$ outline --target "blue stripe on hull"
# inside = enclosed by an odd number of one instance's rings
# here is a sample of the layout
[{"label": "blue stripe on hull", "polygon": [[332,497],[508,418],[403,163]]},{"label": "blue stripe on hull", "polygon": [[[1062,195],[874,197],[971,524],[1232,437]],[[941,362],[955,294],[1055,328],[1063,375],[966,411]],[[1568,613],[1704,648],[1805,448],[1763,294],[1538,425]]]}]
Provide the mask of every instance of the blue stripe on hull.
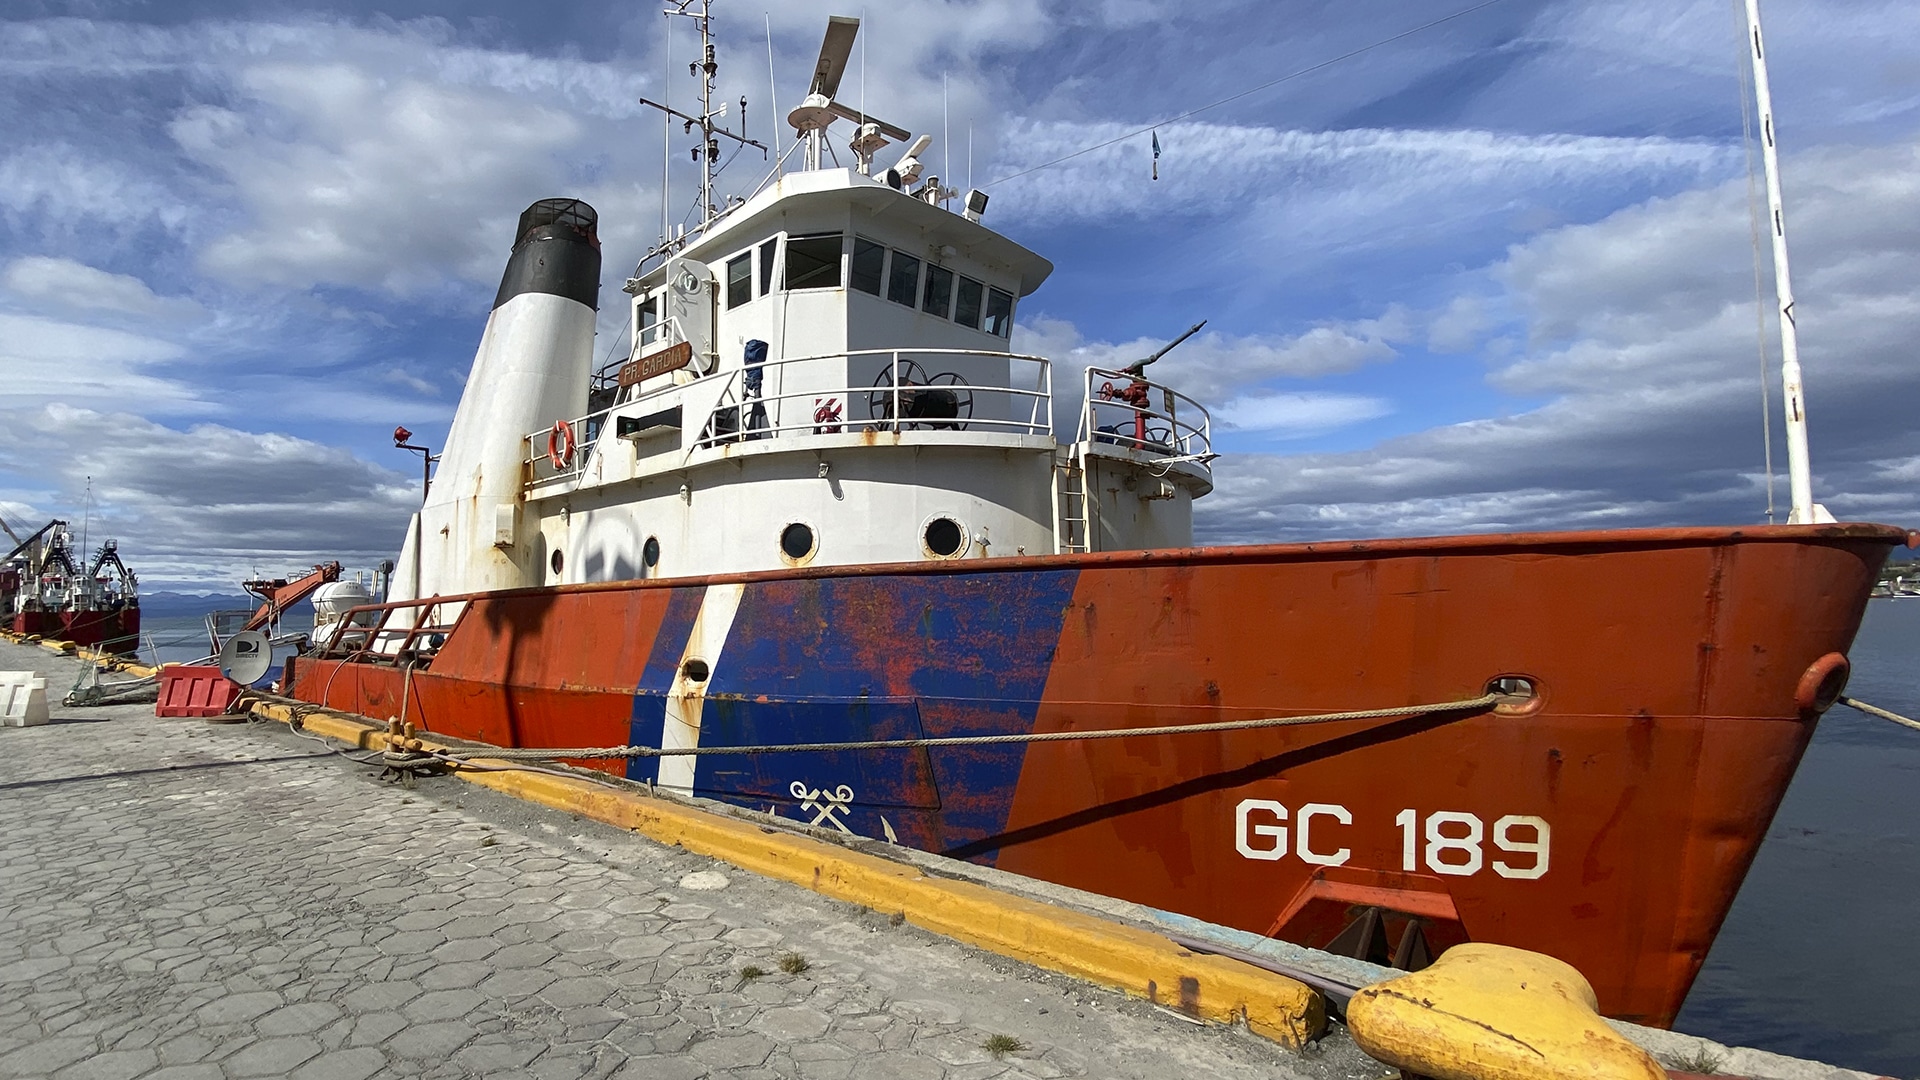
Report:
[{"label": "blue stripe on hull", "polygon": [[[757,582],[747,587],[707,695],[701,742],[708,746],[1022,732],[1031,730],[1078,577],[1077,569],[1017,573],[851,577]],[[1015,746],[780,756],[749,764],[735,757],[703,757],[696,768],[696,791],[750,806],[796,806],[792,783],[828,793],[844,783],[853,793],[853,809],[838,816],[856,833],[883,835],[882,813],[904,844],[937,850],[996,834],[1005,827],[1025,748]],[[636,718],[636,738],[658,737],[665,700],[661,697],[634,710],[652,721],[644,731]],[[676,651],[661,682],[647,681],[642,690],[669,684]]]}]

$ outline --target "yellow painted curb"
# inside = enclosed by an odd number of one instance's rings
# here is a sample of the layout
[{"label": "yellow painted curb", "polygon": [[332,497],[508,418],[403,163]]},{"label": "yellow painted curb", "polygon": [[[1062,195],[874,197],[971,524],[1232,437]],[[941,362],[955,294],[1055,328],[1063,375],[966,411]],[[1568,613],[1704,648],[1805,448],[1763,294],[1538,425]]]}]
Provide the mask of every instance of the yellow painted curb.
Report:
[{"label": "yellow painted curb", "polygon": [[78,647],[72,642],[68,641],[44,639],[38,642],[39,646],[49,651],[65,655],[73,655]]},{"label": "yellow painted curb", "polygon": [[123,671],[143,678],[155,675],[159,669],[126,660],[120,655],[86,647],[77,647],[74,654],[79,658],[104,666],[109,670]]},{"label": "yellow painted curb", "polygon": [[[1323,1000],[1302,983],[1227,958],[1193,953],[1149,931],[1000,892],[972,882],[932,877],[916,868],[774,828],[762,827],[641,793],[613,790],[590,781],[524,771],[490,772],[460,770],[461,779],[712,856],[759,875],[802,885],[824,895],[887,912],[903,912],[907,920],[929,931],[1040,967],[1096,982],[1203,1019],[1226,1023],[1244,1018],[1252,1031],[1295,1049],[1322,1033],[1326,1021]],[[302,728],[368,749],[385,749],[383,730],[333,714],[315,712],[301,717]],[[253,714],[287,723],[293,718],[290,707],[255,702]],[[445,744],[424,743],[429,749],[446,750]]]}]

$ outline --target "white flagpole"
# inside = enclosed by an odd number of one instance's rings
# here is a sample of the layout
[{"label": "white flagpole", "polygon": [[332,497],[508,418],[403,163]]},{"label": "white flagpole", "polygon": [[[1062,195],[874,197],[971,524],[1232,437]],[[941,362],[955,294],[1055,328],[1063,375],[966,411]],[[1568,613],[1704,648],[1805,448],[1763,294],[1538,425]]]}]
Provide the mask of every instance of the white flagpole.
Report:
[{"label": "white flagpole", "polygon": [[1790,523],[1803,524],[1832,519],[1812,498],[1805,404],[1794,317],[1794,299],[1789,268],[1774,121],[1757,0],[1746,0],[1750,52],[1758,109],[1770,218],[1782,347],[1782,366],[1791,504]]}]

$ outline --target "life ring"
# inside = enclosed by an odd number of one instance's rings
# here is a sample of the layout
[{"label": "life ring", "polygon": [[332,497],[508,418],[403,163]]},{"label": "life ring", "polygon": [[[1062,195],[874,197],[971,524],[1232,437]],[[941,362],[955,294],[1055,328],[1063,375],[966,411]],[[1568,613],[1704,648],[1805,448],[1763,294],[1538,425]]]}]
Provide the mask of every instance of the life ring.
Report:
[{"label": "life ring", "polygon": [[569,422],[562,420],[556,422],[549,434],[548,445],[548,455],[550,461],[556,470],[565,470],[571,468],[575,456],[576,446],[575,437]]}]

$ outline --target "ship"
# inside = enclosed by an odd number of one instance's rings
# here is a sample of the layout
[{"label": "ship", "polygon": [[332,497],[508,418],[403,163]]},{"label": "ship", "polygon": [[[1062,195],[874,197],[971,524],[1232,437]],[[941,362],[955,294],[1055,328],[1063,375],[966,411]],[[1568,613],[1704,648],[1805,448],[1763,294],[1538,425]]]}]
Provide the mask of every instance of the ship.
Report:
[{"label": "ship", "polygon": [[121,560],[116,539],[106,539],[84,567],[76,555],[68,521],[54,519],[24,538],[0,521],[15,546],[0,561],[0,619],[12,633],[70,642],[115,653],[130,654],[139,650],[140,614],[137,577]]},{"label": "ship", "polygon": [[[601,262],[597,210],[576,198],[540,199],[519,216],[505,270],[423,507],[411,517],[384,602],[357,607],[284,673],[285,692],[306,702],[511,748],[619,748],[570,761],[653,787],[980,863],[1250,931],[1413,968],[1458,941],[1496,942],[1552,954],[1588,976],[1607,1015],[1664,1026],[1678,1013],[1822,714],[1844,690],[1850,647],[1883,560],[1909,533],[1799,509],[1792,524],[1476,535],[1240,546],[1195,546],[1192,508],[1213,490],[1216,451],[1208,408],[1140,363],[1076,369],[1010,349],[1011,325],[1053,264],[988,226],[986,193],[953,191],[924,166],[928,140],[835,100],[859,20],[833,17],[805,98],[788,116],[797,141],[760,189],[717,205],[711,179],[720,138],[748,141],[714,123],[712,45],[692,69],[703,90],[698,114],[665,110],[700,138],[702,222],[665,238],[625,282],[630,355],[594,370]],[[850,167],[821,160],[834,123],[851,124]]]}]

